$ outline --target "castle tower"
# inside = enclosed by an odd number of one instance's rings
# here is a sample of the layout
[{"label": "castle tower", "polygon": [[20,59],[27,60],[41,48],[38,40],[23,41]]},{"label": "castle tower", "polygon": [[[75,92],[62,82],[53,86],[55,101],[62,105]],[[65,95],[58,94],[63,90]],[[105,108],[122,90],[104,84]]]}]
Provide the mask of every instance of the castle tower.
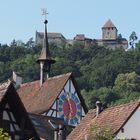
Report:
[{"label": "castle tower", "polygon": [[38,60],[37,59],[37,63],[41,64],[40,65],[40,85],[42,85],[44,81],[48,78],[51,70],[51,66],[54,62],[55,64],[55,60],[52,59],[51,56],[49,48],[47,33],[47,25],[48,21],[46,19],[44,23],[45,25],[44,40],[44,42],[40,56]]},{"label": "castle tower", "polygon": [[110,19],[104,24],[104,26],[102,28],[102,39],[105,40],[116,40],[117,38],[117,32],[118,30],[117,29]]}]

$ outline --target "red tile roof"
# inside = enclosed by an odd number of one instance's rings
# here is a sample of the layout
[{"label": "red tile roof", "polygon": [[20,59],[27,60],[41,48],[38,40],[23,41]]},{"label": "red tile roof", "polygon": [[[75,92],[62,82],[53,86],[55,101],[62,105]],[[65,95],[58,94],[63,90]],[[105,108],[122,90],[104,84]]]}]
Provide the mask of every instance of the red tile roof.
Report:
[{"label": "red tile roof", "polygon": [[68,80],[71,76],[71,73],[66,73],[68,74],[65,74],[57,76],[50,78],[44,82],[42,86],[40,88],[40,81],[36,81],[24,84],[19,88],[17,92],[18,92],[21,99],[27,111],[27,112],[34,113],[43,113],[49,110],[51,106],[52,106],[54,102],[65,85]]},{"label": "red tile roof", "polygon": [[[89,133],[91,126],[95,124],[103,128],[107,125],[108,126],[111,128],[113,134],[116,134],[128,120],[137,108],[139,106],[140,102],[139,100],[138,100],[126,104],[114,106],[105,109],[98,115],[100,116],[96,117],[95,109],[89,111],[84,118],[70,134],[67,138],[67,140],[83,140],[86,134],[90,134]],[[96,130],[93,132],[96,134],[98,133],[96,132],[100,130]]]},{"label": "red tile roof", "polygon": [[80,41],[84,41],[85,39],[85,35],[83,34],[77,34],[74,38],[74,40]]},{"label": "red tile roof", "polygon": [[104,24],[103,28],[113,28],[111,27],[115,28],[114,27],[116,28],[112,21],[110,19]]}]

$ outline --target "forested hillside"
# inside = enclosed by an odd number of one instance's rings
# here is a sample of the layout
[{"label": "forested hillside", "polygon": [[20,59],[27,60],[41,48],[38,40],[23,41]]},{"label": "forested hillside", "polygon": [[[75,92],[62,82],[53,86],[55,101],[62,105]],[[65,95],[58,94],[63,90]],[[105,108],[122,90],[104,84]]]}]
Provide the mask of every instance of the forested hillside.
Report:
[{"label": "forested hillside", "polygon": [[[52,70],[51,74],[52,76],[69,72],[73,72],[75,76],[82,93],[83,97],[84,97],[89,108],[94,107],[95,101],[99,99],[106,105],[110,105],[110,104],[126,102],[140,97],[140,42],[136,44],[136,47],[129,51],[126,51],[122,49],[118,49],[114,50],[108,49],[102,46],[92,45],[85,45],[81,43],[77,42],[71,46],[65,45],[67,46],[58,47],[54,44],[50,44],[50,49],[53,57],[57,62],[52,66]],[[23,82],[33,81],[39,79],[39,66],[36,62],[39,54],[40,54],[41,46],[30,47],[18,46],[10,45],[12,46],[2,45],[0,47],[0,83],[6,80],[12,76],[12,72],[13,70],[19,73],[23,78]]]}]

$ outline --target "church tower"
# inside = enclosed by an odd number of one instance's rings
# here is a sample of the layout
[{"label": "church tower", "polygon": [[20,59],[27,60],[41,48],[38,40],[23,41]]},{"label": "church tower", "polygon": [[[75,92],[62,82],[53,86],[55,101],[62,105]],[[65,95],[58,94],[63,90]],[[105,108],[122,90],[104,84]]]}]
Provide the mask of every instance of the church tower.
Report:
[{"label": "church tower", "polygon": [[102,28],[102,39],[105,40],[116,40],[117,38],[117,34],[118,30],[117,29],[110,19],[104,24],[104,26]]},{"label": "church tower", "polygon": [[51,65],[56,62],[55,61],[55,60],[51,58],[51,54],[50,53],[48,40],[47,33],[47,25],[48,21],[45,19],[44,23],[45,25],[44,40],[44,42],[41,52],[39,59],[38,58],[37,63],[41,64],[40,65],[40,86],[42,85],[45,80],[49,77],[51,69]]}]

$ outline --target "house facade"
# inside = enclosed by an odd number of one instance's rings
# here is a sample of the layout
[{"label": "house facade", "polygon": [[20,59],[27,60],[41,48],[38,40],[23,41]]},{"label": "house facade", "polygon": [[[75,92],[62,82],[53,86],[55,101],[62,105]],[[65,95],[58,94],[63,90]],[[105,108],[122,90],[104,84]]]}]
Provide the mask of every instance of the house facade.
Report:
[{"label": "house facade", "polygon": [[[140,128],[139,118],[140,112],[140,101],[138,100],[137,100],[129,103],[115,106],[112,106],[104,109],[99,112],[97,108],[89,111],[81,122],[77,126],[69,135],[67,138],[67,140],[91,140],[96,137],[96,136],[101,135],[107,130],[109,130],[109,134],[113,136],[114,140],[119,140],[123,139],[130,140],[139,140],[140,138],[139,130]],[[95,129],[90,129],[93,128]]]}]

